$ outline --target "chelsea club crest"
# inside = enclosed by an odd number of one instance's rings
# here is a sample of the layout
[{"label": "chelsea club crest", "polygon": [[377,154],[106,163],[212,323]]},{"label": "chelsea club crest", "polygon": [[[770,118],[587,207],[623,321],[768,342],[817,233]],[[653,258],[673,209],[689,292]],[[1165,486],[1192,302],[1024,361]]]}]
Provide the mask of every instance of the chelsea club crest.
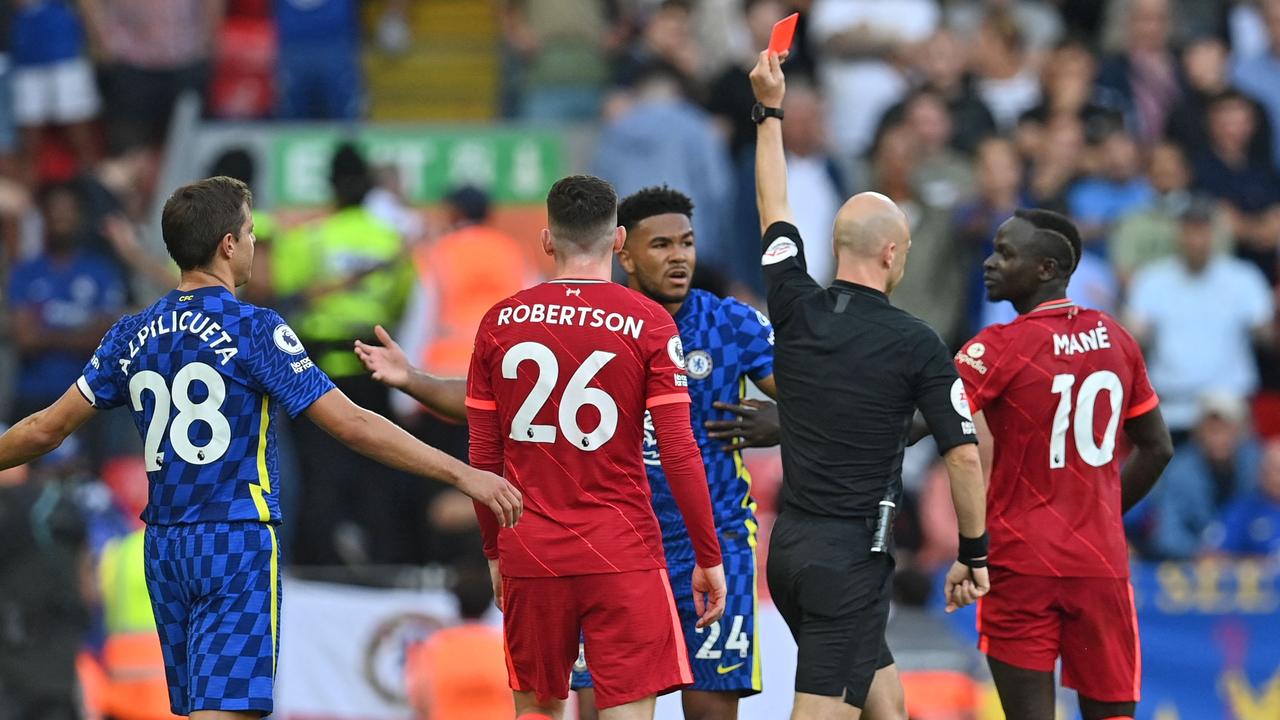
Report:
[{"label": "chelsea club crest", "polygon": [[697,350],[687,354],[686,359],[686,368],[689,375],[695,379],[704,379],[709,376],[713,368],[711,357],[706,351],[701,350]]}]

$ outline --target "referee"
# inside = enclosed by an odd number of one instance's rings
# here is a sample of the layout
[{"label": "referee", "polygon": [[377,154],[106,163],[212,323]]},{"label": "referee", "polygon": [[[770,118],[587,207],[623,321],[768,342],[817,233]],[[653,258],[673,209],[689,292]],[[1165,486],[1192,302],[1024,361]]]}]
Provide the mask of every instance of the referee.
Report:
[{"label": "referee", "polygon": [[762,263],[768,291],[768,306],[776,333],[775,368],[782,433],[783,484],[779,515],[772,534],[767,569],[769,588],[798,645],[793,719],[859,718],[863,709],[874,719],[906,718],[901,685],[885,640],[893,562],[886,544],[893,507],[900,490],[903,453],[914,412],[918,407],[944,456],[960,531],[960,558],[946,575],[947,611],[972,603],[987,592],[985,493],[972,419],[959,377],[943,341],[924,322],[889,304],[887,295],[903,276],[910,242],[907,218],[888,198],[872,192],[854,196],[839,210],[832,235],[838,273],[831,287],[823,288],[807,275],[803,242],[791,221],[781,129],[784,82],[780,56],[765,51],[750,76],[757,102],[752,114],[758,125],[756,167],[757,200],[764,233]]}]

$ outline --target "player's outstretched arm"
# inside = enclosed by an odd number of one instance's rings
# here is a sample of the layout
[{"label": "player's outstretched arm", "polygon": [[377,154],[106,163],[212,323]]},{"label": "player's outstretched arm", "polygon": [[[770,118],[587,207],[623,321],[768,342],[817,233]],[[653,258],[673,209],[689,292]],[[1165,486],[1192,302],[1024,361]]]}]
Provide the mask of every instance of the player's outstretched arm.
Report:
[{"label": "player's outstretched arm", "polygon": [[0,437],[0,471],[27,463],[48,453],[60,446],[65,439],[93,417],[95,410],[74,384],[52,405],[21,420]]},{"label": "player's outstretched arm", "polygon": [[[769,117],[757,125],[756,168],[757,202],[762,231],[777,221],[794,222],[787,194],[787,172],[780,120]],[[756,100],[766,107],[780,108],[785,94],[785,78],[780,65],[788,54],[777,55],[767,50],[760,53],[756,66],[750,73],[750,79]]]},{"label": "player's outstretched arm", "polygon": [[722,560],[702,457],[692,432],[688,402],[671,402],[650,408],[658,443],[663,450],[661,461],[673,495],[690,535],[696,558],[696,567],[692,577],[695,609],[699,616],[698,627],[704,627],[718,620],[724,614],[726,590]]},{"label": "player's outstretched arm", "polygon": [[323,395],[306,410],[307,418],[353,450],[395,469],[444,482],[455,487],[493,512],[505,527],[514,527],[522,512],[522,500],[520,492],[504,479],[492,473],[473,468],[420,441],[387,419],[355,404],[341,390],[333,389]]},{"label": "player's outstretched arm", "polygon": [[953,503],[957,516],[960,539],[959,558],[947,574],[945,588],[947,602],[946,611],[951,612],[974,602],[990,590],[987,568],[987,538],[985,522],[986,498],[982,467],[977,444],[965,443],[951,448],[942,456],[949,476]]},{"label": "player's outstretched arm", "polygon": [[355,352],[375,380],[407,394],[432,411],[457,422],[466,422],[467,416],[465,404],[466,388],[466,378],[449,378],[432,375],[412,366],[403,350],[382,326],[378,324],[374,331],[382,346],[368,345],[359,340],[355,340]]},{"label": "player's outstretched arm", "polygon": [[1158,405],[1148,412],[1125,421],[1124,431],[1135,448],[1121,471],[1122,512],[1127,512],[1149,493],[1173,455],[1174,451],[1170,434]]}]

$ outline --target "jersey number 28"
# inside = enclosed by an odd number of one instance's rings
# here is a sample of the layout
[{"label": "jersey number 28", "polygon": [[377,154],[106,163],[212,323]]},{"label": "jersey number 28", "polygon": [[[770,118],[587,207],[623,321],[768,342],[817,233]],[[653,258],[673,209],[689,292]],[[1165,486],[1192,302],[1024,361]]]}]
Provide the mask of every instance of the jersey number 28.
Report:
[{"label": "jersey number 28", "polygon": [[[1054,417],[1050,443],[1050,469],[1056,469],[1066,466],[1065,450],[1067,430],[1073,425],[1076,450],[1081,459],[1091,467],[1100,467],[1112,461],[1123,402],[1124,389],[1120,379],[1113,371],[1099,370],[1085,377],[1076,396],[1074,421],[1071,417],[1072,405],[1072,393],[1076,378],[1073,374],[1060,374],[1053,378],[1052,392],[1061,396]],[[1098,396],[1103,391],[1107,392],[1111,411],[1100,444],[1094,442],[1094,422],[1095,406]]]},{"label": "jersey number 28", "polygon": [[[595,451],[615,435],[618,417],[617,404],[605,390],[587,386],[591,379],[615,357],[614,352],[594,351],[572,375],[559,401],[558,425],[567,440],[584,450]],[[505,379],[516,379],[519,366],[528,360],[536,363],[538,375],[533,388],[512,419],[510,439],[521,442],[555,443],[558,429],[552,425],[532,423],[535,417],[550,398],[556,385],[560,369],[556,355],[545,345],[530,340],[513,346],[503,355],[502,372]],[[595,406],[601,419],[595,429],[586,433],[577,422],[577,411],[585,405]]]},{"label": "jersey number 28", "polygon": [[[225,400],[226,388],[222,376],[207,363],[194,362],[182,367],[173,378],[172,391],[161,374],[149,370],[139,372],[130,379],[129,387],[133,410],[143,412],[143,391],[150,392],[154,399],[154,407],[144,440],[144,455],[147,471],[157,471],[161,468],[162,455],[159,450],[167,427],[170,445],[179,458],[190,464],[203,465],[217,461],[227,452],[231,437],[230,423],[220,410]],[[190,427],[196,423],[208,424],[212,435],[205,445],[197,446],[190,440]],[[197,402],[191,398],[191,386],[197,380],[206,387],[207,397]],[[170,424],[171,407],[176,407],[178,412]]]}]

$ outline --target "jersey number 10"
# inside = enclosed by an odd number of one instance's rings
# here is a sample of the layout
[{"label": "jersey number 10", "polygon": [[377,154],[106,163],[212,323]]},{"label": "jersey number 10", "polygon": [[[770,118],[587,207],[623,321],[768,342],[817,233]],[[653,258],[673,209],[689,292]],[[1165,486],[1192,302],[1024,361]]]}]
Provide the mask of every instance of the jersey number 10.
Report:
[{"label": "jersey number 10", "polygon": [[[1074,420],[1070,417],[1072,408],[1072,392],[1076,377],[1071,374],[1061,374],[1054,377],[1051,392],[1061,395],[1054,417],[1049,450],[1050,469],[1064,468],[1066,464],[1065,452],[1066,436],[1069,427],[1075,425],[1073,434],[1077,453],[1084,462],[1093,467],[1100,467],[1112,461],[1114,456],[1115,442],[1123,404],[1123,387],[1118,375],[1108,370],[1101,370],[1088,375],[1081,384],[1077,395]],[[1099,394],[1105,390],[1108,394],[1111,411],[1100,445],[1094,442],[1094,422],[1095,404]]]},{"label": "jersey number 10", "polygon": [[[160,470],[162,457],[160,446],[168,429],[169,444],[180,459],[190,464],[203,465],[218,461],[226,452],[230,443],[230,423],[220,411],[225,399],[226,389],[222,376],[207,363],[193,362],[181,368],[174,377],[171,391],[163,376],[151,370],[138,372],[130,379],[129,387],[133,410],[143,412],[143,391],[149,391],[154,399],[153,411],[144,437],[144,457],[148,473]],[[196,446],[190,440],[190,427],[199,421],[210,426],[211,438],[204,446]],[[207,397],[197,403],[190,397],[191,386],[194,381],[202,382],[207,391]],[[176,407],[178,411],[170,424],[171,407]]]},{"label": "jersey number 10", "polygon": [[[614,352],[594,351],[572,375],[559,402],[558,422],[560,430],[568,441],[584,450],[593,451],[598,449],[615,435],[618,417],[617,404],[605,390],[587,386],[597,373],[615,357]],[[531,341],[516,344],[506,352],[502,361],[503,378],[516,380],[519,366],[529,360],[537,365],[538,376],[532,389],[512,419],[510,438],[518,442],[554,443],[557,438],[557,429],[554,425],[534,424],[533,420],[551,396],[557,382],[560,368],[556,355],[543,344]],[[578,425],[577,411],[586,404],[595,407],[600,415],[599,425],[593,430],[587,433]]]}]

